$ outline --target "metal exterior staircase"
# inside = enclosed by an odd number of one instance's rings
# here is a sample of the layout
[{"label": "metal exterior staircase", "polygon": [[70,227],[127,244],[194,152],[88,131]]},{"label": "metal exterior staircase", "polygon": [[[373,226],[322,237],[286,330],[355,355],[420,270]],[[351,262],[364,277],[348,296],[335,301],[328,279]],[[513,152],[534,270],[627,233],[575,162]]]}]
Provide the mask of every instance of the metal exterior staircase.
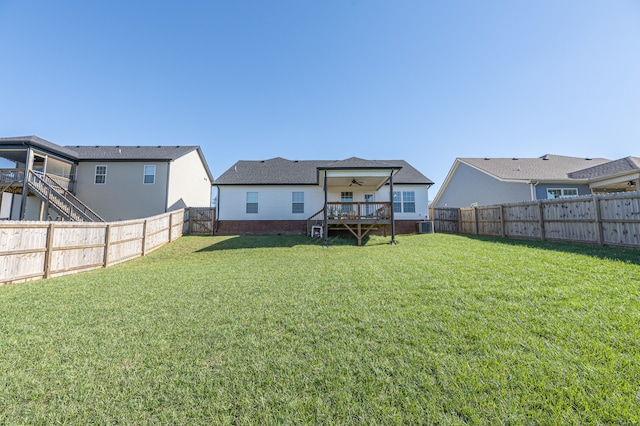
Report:
[{"label": "metal exterior staircase", "polygon": [[85,204],[69,191],[49,176],[29,170],[28,175],[28,188],[49,207],[56,211],[67,220],[72,221],[99,222],[105,222],[99,215],[94,212]]}]

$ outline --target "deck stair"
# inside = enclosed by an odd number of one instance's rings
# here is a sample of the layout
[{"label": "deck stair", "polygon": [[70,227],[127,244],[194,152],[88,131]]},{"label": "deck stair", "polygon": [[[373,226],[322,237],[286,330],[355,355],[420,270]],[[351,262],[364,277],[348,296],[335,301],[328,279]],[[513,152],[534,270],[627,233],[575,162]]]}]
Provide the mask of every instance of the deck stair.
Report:
[{"label": "deck stair", "polygon": [[46,207],[54,210],[62,216],[66,220],[73,221],[96,222],[105,222],[102,218],[68,190],[55,181],[54,179],[44,174],[29,170],[27,184],[30,191],[32,192],[45,203]]}]

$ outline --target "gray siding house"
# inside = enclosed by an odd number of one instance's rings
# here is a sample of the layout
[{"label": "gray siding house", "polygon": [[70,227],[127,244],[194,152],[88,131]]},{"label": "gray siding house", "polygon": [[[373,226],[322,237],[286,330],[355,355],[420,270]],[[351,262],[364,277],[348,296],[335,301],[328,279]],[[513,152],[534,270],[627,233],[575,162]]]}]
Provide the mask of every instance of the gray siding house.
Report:
[{"label": "gray siding house", "polygon": [[548,154],[537,158],[457,158],[432,203],[431,207],[468,207],[474,205],[490,205],[532,200],[566,197],[606,192],[637,191],[640,186],[640,158],[628,157],[613,161],[602,158],[581,158]]},{"label": "gray siding house", "polygon": [[0,138],[0,157],[14,163],[14,167],[0,169],[1,210],[5,219],[20,220],[52,220],[113,221],[146,217],[190,206],[207,207],[211,205],[212,176],[201,149],[197,146],[60,146],[34,136]]}]

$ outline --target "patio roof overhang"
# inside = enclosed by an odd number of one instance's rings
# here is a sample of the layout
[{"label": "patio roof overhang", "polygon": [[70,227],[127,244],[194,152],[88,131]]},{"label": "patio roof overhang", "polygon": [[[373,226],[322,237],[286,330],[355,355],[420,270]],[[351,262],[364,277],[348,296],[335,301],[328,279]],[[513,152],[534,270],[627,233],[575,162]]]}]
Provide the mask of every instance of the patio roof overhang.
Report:
[{"label": "patio roof overhang", "polygon": [[640,190],[640,171],[636,171],[632,173],[626,173],[613,177],[597,181],[591,182],[590,185],[591,190]]},{"label": "patio roof overhang", "polygon": [[388,182],[391,176],[396,174],[402,167],[385,167],[383,168],[318,168],[318,181],[321,186],[325,183],[325,175],[327,187],[354,187],[372,189],[378,190],[386,183]]}]

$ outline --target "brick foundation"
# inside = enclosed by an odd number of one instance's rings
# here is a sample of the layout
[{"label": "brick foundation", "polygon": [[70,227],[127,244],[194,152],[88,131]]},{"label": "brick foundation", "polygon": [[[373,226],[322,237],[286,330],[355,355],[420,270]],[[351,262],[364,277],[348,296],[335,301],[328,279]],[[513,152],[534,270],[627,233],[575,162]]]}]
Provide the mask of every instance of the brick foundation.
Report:
[{"label": "brick foundation", "polygon": [[[307,221],[284,221],[273,220],[251,221],[219,221],[215,235],[303,235],[308,234],[307,227]],[[416,233],[416,220],[408,220],[402,221],[398,220],[395,222],[396,234],[412,234]],[[369,234],[376,235],[385,235],[385,229],[381,229],[373,230]],[[391,236],[391,225],[386,226],[386,235]],[[329,231],[331,235],[342,235],[337,231]],[[349,231],[345,231],[347,235],[352,235]]]},{"label": "brick foundation", "polygon": [[219,221],[215,235],[304,235],[306,232],[307,224],[307,220],[297,221],[281,221],[273,220],[251,221]]}]

